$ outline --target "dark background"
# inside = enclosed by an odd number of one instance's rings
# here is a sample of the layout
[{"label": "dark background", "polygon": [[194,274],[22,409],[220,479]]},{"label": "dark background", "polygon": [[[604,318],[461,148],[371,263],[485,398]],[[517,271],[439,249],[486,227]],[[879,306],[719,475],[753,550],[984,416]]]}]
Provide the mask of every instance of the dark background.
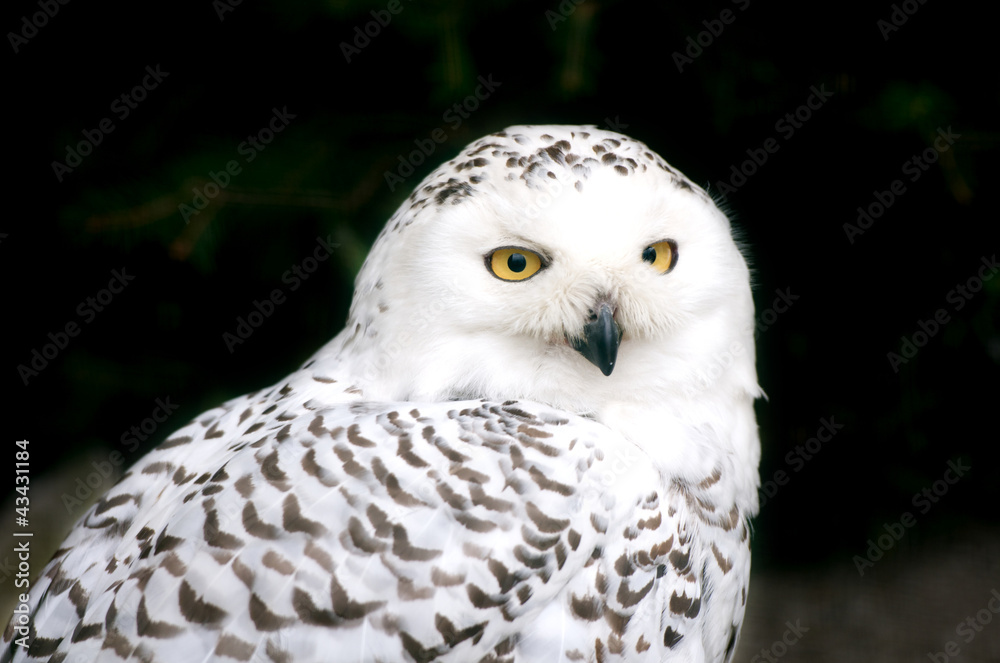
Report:
[{"label": "dark background", "polygon": [[[862,10],[831,2],[779,8],[755,0],[685,7],[608,1],[444,3],[399,1],[397,14],[385,13],[389,2],[100,3],[69,2],[25,41],[24,20],[42,11],[37,3],[19,0],[4,7],[7,203],[0,233],[4,301],[2,382],[4,435],[13,466],[14,439],[30,439],[35,572],[85,506],[65,501],[121,453],[126,465],[198,412],[282,378],[342,327],[360,261],[383,223],[422,177],[478,136],[520,123],[596,124],[640,139],[713,192],[772,137],[777,148],[725,201],[752,262],[759,316],[758,371],[769,400],[757,404],[763,447],[761,478],[772,490],[754,527],[754,585],[739,662],[767,651],[786,660],[928,660],[953,642],[951,661],[1000,660],[1000,615],[990,611],[991,590],[1000,589],[1000,528],[995,417],[1000,366],[1000,277],[980,282],[978,270],[998,253],[996,189],[1000,106],[994,20],[961,2],[870,3]],[[244,343],[230,349],[222,338],[278,287],[286,297]],[[384,177],[437,128],[448,138],[393,191]],[[233,159],[242,171],[188,224],[179,211]],[[238,146],[267,125],[276,107],[295,116],[249,164]],[[52,169],[106,118],[115,126],[61,182]],[[319,236],[340,245],[295,291],[281,276],[312,254]],[[897,180],[906,188],[852,243],[844,229]],[[178,407],[134,454],[121,439],[154,413],[158,397]],[[81,330],[35,376],[18,372],[70,321]],[[93,320],[77,308],[108,285],[116,269],[135,277]],[[124,119],[115,100],[141,83],[147,66],[168,73]],[[480,75],[500,85],[457,125],[448,110],[475,93]],[[843,426],[806,461],[787,457],[822,429],[824,420]],[[366,26],[376,34],[373,10],[392,20],[347,60],[344,50]],[[921,342],[914,357],[893,367],[887,353],[902,353],[904,338]],[[929,149],[933,161],[914,182],[906,162]],[[10,558],[0,563],[3,596],[14,591]],[[832,95],[818,108],[802,110],[814,87]],[[932,149],[939,130],[959,136],[946,152]],[[780,119],[798,110],[806,119],[791,135]],[[969,468],[954,484],[944,481],[949,461]],[[796,298],[787,310],[771,309],[779,290]],[[935,329],[928,323],[941,308],[949,320]],[[695,55],[678,70],[676,53]]]}]

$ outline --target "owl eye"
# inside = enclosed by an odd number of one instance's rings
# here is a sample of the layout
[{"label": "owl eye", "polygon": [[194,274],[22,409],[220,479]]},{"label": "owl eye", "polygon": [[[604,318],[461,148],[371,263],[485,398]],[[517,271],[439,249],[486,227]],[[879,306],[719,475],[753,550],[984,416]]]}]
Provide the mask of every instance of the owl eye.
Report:
[{"label": "owl eye", "polygon": [[542,267],[541,257],[536,253],[527,249],[516,247],[497,248],[486,256],[486,264],[493,275],[502,280],[509,281],[522,281],[537,273]]},{"label": "owl eye", "polygon": [[677,263],[678,255],[676,242],[672,240],[665,240],[653,244],[645,248],[642,253],[642,260],[649,263],[658,271],[662,274],[664,274],[672,270]]}]

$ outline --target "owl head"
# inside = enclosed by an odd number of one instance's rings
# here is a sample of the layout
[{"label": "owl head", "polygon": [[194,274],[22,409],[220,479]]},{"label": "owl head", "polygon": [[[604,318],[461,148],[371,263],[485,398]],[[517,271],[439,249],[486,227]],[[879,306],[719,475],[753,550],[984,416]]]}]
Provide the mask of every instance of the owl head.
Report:
[{"label": "owl head", "polygon": [[747,265],[732,237],[729,221],[707,194],[638,140],[590,126],[514,126],[476,141],[421,182],[383,229],[359,275],[348,326],[338,339],[367,397],[408,400],[463,398],[530,399],[584,413],[600,411],[602,404],[629,399],[645,404],[724,393],[758,395],[754,366],[753,307]]}]

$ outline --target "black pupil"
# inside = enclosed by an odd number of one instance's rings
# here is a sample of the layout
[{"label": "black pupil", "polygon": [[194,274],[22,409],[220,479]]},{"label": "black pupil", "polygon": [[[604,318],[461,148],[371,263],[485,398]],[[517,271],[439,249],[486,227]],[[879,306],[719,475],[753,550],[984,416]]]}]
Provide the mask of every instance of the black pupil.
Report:
[{"label": "black pupil", "polygon": [[520,273],[526,268],[527,264],[525,256],[519,253],[513,253],[508,257],[507,265],[510,270],[515,273]]},{"label": "black pupil", "polygon": [[654,263],[656,259],[657,255],[655,248],[651,246],[645,248],[642,254],[642,259],[647,262]]}]

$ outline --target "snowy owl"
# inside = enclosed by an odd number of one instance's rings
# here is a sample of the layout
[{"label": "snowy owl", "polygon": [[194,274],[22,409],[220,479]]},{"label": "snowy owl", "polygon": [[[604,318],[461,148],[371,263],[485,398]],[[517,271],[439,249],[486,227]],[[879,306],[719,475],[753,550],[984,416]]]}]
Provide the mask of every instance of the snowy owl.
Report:
[{"label": "snowy owl", "polygon": [[346,327],[298,370],[274,385],[204,413],[144,457],[79,521],[31,590],[27,614],[17,612],[5,632],[3,660],[188,662],[205,660],[383,662],[728,661],[733,655],[745,610],[750,561],[748,521],[757,511],[759,444],[753,402],[757,396],[750,276],[727,219],[708,195],[641,142],[590,126],[516,126],[479,139],[421,182],[383,229],[359,274]]}]

